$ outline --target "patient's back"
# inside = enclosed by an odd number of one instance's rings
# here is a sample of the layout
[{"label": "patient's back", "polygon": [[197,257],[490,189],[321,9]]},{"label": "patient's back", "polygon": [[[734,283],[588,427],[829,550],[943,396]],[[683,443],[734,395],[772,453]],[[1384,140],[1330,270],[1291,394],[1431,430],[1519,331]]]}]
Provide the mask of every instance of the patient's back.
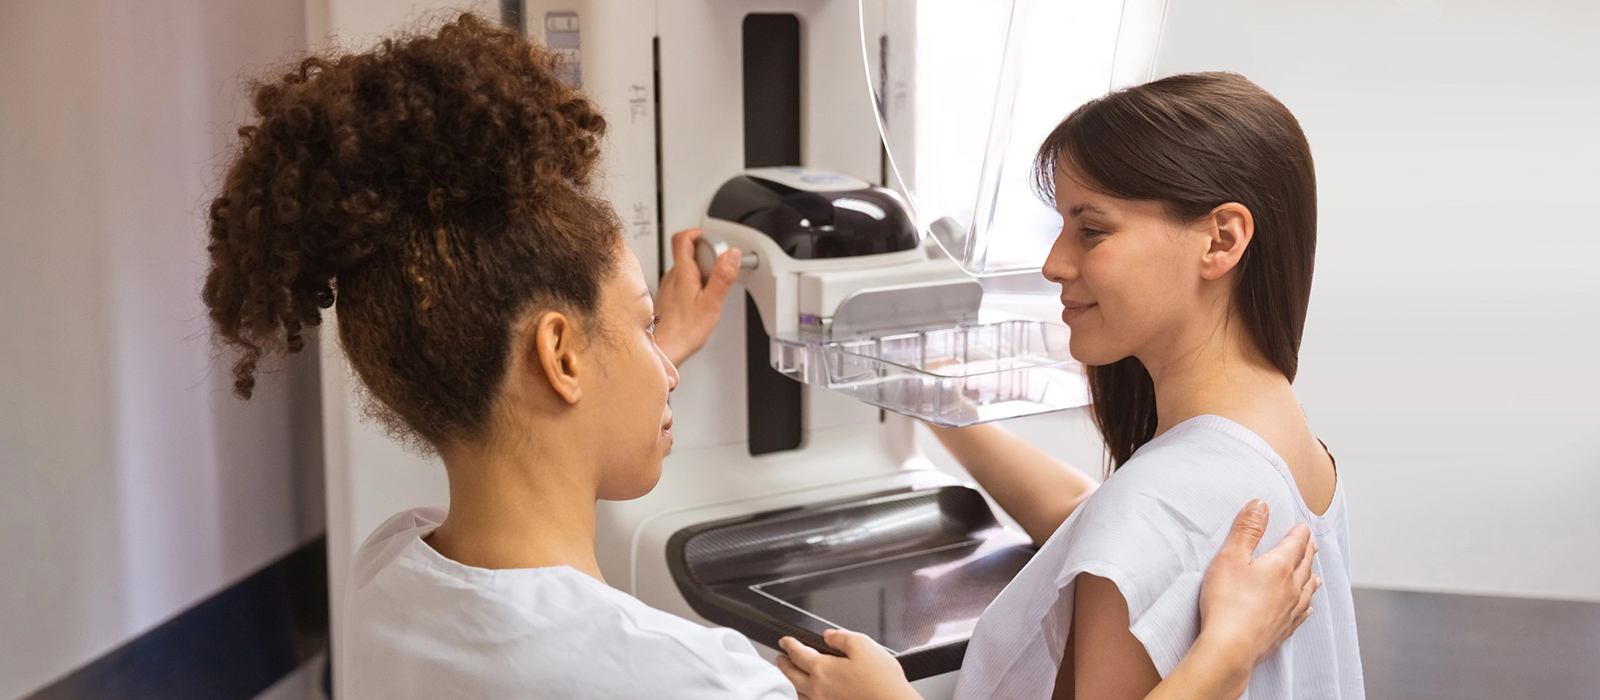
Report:
[{"label": "patient's back", "polygon": [[1086,573],[1112,580],[1127,602],[1131,628],[1164,678],[1175,668],[1199,633],[1199,592],[1204,572],[1226,538],[1238,510],[1253,497],[1263,499],[1270,507],[1270,521],[1257,554],[1277,543],[1295,523],[1307,523],[1319,548],[1313,570],[1324,579],[1312,602],[1313,613],[1275,653],[1255,669],[1244,700],[1362,700],[1364,691],[1349,580],[1348,529],[1342,482],[1336,485],[1332,503],[1320,517],[1307,509],[1283,460],[1258,435],[1220,416],[1206,415],[1183,422],[1142,447],[1068,519],[984,614],[969,645],[957,688],[957,698],[1050,698],[1071,621],[1076,575]]}]

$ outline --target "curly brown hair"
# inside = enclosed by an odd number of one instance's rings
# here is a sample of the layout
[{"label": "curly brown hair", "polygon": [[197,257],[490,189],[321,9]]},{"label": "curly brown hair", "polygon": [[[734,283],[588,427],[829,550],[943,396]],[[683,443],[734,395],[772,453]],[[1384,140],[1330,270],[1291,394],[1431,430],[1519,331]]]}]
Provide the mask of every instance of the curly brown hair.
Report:
[{"label": "curly brown hair", "polygon": [[322,309],[337,304],[339,337],[349,362],[381,407],[373,407],[393,432],[424,439],[431,446],[480,434],[506,373],[512,324],[535,308],[561,308],[594,319],[602,279],[610,273],[620,237],[619,219],[591,187],[606,122],[593,104],[557,78],[554,56],[509,30],[467,13],[433,32],[399,36],[363,53],[312,55],[285,75],[253,84],[253,104],[259,120],[238,130],[241,140],[221,191],[210,206],[210,271],[202,292],[217,336],[240,351],[234,370],[236,394],[249,399],[261,359],[302,350],[304,327],[319,325]]}]

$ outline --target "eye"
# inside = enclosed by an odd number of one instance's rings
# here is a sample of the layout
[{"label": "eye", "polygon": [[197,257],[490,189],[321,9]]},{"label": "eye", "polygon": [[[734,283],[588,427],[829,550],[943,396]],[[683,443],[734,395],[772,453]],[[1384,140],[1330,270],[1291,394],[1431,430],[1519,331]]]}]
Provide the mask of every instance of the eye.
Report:
[{"label": "eye", "polygon": [[1084,227],[1080,229],[1084,238],[1091,238],[1106,235],[1106,232],[1088,227]]},{"label": "eye", "polygon": [[646,329],[647,333],[654,334],[657,326],[661,320],[661,316],[652,316],[649,324]]}]

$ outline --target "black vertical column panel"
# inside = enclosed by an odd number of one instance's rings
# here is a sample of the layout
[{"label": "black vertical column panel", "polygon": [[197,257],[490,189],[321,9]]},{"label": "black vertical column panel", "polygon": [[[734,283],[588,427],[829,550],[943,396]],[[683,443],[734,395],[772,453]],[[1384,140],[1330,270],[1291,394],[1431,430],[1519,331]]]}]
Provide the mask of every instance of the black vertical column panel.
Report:
[{"label": "black vertical column panel", "polygon": [[501,0],[501,17],[504,24],[522,34],[526,34],[525,17],[525,0]]},{"label": "black vertical column panel", "polygon": [[[800,78],[801,74],[800,23],[793,14],[750,14],[744,18],[742,34],[744,151],[746,168],[801,164]],[[755,302],[747,294],[745,316],[746,335],[749,449],[752,456],[798,448],[801,441],[801,385],[770,368],[770,338],[763,328]]]},{"label": "black vertical column panel", "polygon": [[665,231],[664,208],[664,183],[662,133],[660,37],[652,37],[652,75],[654,130],[654,173],[656,189],[655,208],[656,206],[658,262],[657,279],[664,277],[669,257],[669,252],[666,245],[667,235]]},{"label": "black vertical column panel", "polygon": [[743,21],[743,72],[744,150],[746,167],[799,165],[801,160],[800,87],[801,62],[800,55],[800,26],[797,16],[790,14],[749,14]]}]

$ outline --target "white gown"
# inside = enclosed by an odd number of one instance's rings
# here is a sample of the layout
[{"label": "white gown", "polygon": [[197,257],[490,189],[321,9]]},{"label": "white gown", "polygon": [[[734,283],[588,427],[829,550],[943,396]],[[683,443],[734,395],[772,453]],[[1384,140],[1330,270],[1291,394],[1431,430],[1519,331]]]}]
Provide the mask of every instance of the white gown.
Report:
[{"label": "white gown", "polygon": [[1253,498],[1265,499],[1270,509],[1269,525],[1257,553],[1273,547],[1294,523],[1308,523],[1320,548],[1312,569],[1324,579],[1312,600],[1313,613],[1275,653],[1255,669],[1243,700],[1363,700],[1364,690],[1349,576],[1348,534],[1343,479],[1337,482],[1333,502],[1323,515],[1314,515],[1303,502],[1285,463],[1264,440],[1241,425],[1212,414],[1187,420],[1143,446],[1060,527],[982,616],[967,650],[955,697],[968,700],[1049,700],[1071,623],[1075,578],[1083,572],[1113,581],[1127,602],[1131,628],[1164,678],[1174,670],[1199,632],[1198,596],[1204,572],[1226,538],[1238,511]]},{"label": "white gown", "polygon": [[653,608],[570,567],[494,570],[469,567],[445,558],[421,540],[443,521],[443,510],[424,508],[398,514],[378,529],[358,551],[348,589],[342,638],[345,669],[334,669],[340,700],[436,700],[440,698],[541,698],[562,699],[679,698],[745,700],[795,700],[795,690],[774,666],[758,656],[748,639],[728,629],[710,629]]}]

